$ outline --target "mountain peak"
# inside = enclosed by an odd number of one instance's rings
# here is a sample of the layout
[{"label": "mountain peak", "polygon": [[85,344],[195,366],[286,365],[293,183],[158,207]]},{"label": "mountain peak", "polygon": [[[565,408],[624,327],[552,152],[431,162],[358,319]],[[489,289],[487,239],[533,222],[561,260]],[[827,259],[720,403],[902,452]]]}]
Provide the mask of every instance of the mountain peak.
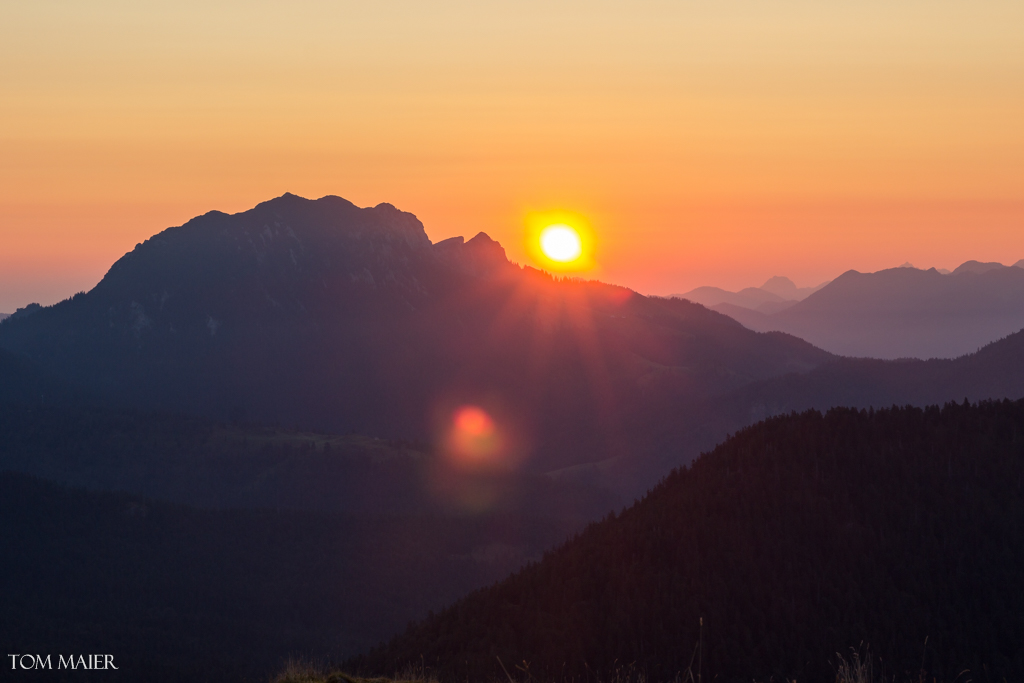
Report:
[{"label": "mountain peak", "polygon": [[484,275],[509,264],[505,250],[500,243],[492,239],[485,232],[480,232],[467,242],[462,236],[454,237],[441,241],[433,245],[433,251],[442,262],[452,265],[464,272],[475,275]]},{"label": "mountain peak", "polygon": [[954,275],[963,273],[982,274],[989,271],[1005,268],[1003,264],[996,262],[980,262],[976,260],[969,260],[952,271]]},{"label": "mountain peak", "polygon": [[210,212],[157,234],[117,261],[89,296],[131,338],[189,333],[221,336],[227,324],[241,319],[262,320],[267,316],[292,320],[311,319],[312,311],[334,307],[351,311],[374,308],[413,309],[438,286],[436,261],[423,225],[415,216],[386,203],[364,209],[341,197],[330,195],[313,200],[287,193],[239,213]]},{"label": "mountain peak", "polygon": [[288,206],[294,206],[313,201],[286,191],[285,193],[277,197],[259,203],[253,210],[256,210],[262,207],[277,208],[282,208]]},{"label": "mountain peak", "polygon": [[760,288],[784,299],[795,299],[797,296],[797,288],[794,282],[786,276],[773,276],[766,281]]}]

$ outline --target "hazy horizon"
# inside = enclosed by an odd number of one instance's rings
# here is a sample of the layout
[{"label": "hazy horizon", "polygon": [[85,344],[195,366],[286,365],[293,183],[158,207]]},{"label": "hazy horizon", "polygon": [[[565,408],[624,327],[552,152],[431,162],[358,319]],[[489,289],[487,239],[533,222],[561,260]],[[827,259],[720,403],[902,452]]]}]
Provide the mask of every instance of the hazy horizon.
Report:
[{"label": "hazy horizon", "polygon": [[[0,313],[7,314],[33,303],[49,306],[60,302],[79,292],[91,290],[102,278],[113,263],[136,245],[124,245],[124,251],[115,257],[105,266],[86,273],[49,271],[50,279],[7,283],[0,290]],[[770,265],[759,267],[756,272],[768,274],[759,279],[748,272],[727,275],[732,269],[726,268],[724,273],[699,282],[690,277],[680,277],[677,281],[696,284],[665,287],[657,291],[645,290],[628,281],[614,280],[598,269],[578,273],[584,277],[627,287],[647,296],[667,296],[681,294],[700,287],[714,287],[733,292],[752,287],[759,287],[772,277],[788,277],[798,288],[819,286],[850,270],[869,272],[905,266],[907,260],[866,270],[853,266],[842,268],[818,280],[797,278],[787,273],[772,269]],[[515,257],[516,247],[502,243],[511,261],[542,268],[547,266],[527,256]],[[982,261],[986,259],[967,257],[943,265],[925,265],[910,263],[913,267],[923,270],[931,268],[953,270],[962,263],[973,260]],[[433,244],[456,235],[445,233],[440,238],[432,235],[431,225],[423,225]],[[1009,266],[1021,259],[1009,257],[1001,259],[988,259]],[[185,223],[187,218],[172,226],[166,226],[149,235],[140,237],[140,242],[165,229]],[[476,232],[460,235],[470,239]],[[493,235],[491,231],[481,227],[480,231]]]},{"label": "hazy horizon", "polygon": [[1024,256],[1024,44],[1018,38],[1024,7],[1013,2],[816,4],[794,0],[763,7],[738,3],[525,3],[485,6],[453,0],[425,5],[401,2],[369,6],[320,2],[145,5],[108,0],[82,5],[12,2],[0,9],[0,97],[0,289],[8,302],[54,301],[94,284],[117,258],[150,235],[213,209],[235,214],[286,191],[313,198],[334,193],[365,207],[387,201],[420,217],[433,240],[485,231],[504,245],[513,261],[530,263],[523,225],[535,211],[571,211],[588,218],[598,238],[591,276],[656,295],[708,284],[734,290],[782,273],[800,284],[818,283],[847,270],[874,271],[904,262],[949,268],[964,260],[1013,262]]}]

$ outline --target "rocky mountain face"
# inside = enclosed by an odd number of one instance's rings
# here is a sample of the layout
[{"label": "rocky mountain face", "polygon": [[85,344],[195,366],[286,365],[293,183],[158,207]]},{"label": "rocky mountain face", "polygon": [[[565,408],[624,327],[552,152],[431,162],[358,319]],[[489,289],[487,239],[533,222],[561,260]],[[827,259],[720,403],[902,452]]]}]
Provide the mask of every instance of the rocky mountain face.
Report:
[{"label": "rocky mountain face", "polygon": [[636,453],[652,446],[645,416],[651,405],[718,395],[761,379],[810,370],[831,356],[787,335],[752,333],[728,318],[689,302],[647,298],[620,287],[558,278],[509,263],[501,246],[483,234],[432,244],[418,219],[389,205],[361,209],[335,196],[312,201],[286,194],[238,215],[212,212],[152,237],[119,260],[93,290],[54,306],[25,308],[0,326],[0,348],[24,357],[106,403],[336,432],[434,440],[456,406],[482,405],[495,419],[523,463],[542,471]]}]

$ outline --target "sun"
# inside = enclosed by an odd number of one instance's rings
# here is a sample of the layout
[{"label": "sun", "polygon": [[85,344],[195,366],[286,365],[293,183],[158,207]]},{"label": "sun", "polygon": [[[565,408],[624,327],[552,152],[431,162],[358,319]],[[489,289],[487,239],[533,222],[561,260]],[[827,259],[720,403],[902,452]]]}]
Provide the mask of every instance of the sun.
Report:
[{"label": "sun", "polygon": [[595,259],[595,249],[597,245],[596,233],[588,216],[578,212],[566,210],[546,210],[526,213],[524,217],[524,246],[532,261],[541,268],[552,273],[595,273],[597,266]]},{"label": "sun", "polygon": [[554,224],[542,229],[540,236],[540,247],[545,256],[558,263],[570,263],[580,258],[583,250],[582,241],[579,233],[569,225],[561,224]]}]

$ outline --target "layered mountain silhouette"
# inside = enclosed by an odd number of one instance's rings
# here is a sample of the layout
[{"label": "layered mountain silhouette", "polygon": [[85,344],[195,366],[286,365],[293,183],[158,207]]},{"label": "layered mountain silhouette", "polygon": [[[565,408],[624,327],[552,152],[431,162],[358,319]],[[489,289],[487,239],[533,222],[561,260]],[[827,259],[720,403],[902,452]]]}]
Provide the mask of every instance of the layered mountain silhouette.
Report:
[{"label": "layered mountain silhouette", "polygon": [[[567,470],[563,475],[584,478],[607,487],[618,481],[630,481],[638,472],[663,473],[692,459],[694,454],[711,449],[729,435],[766,418],[809,410],[825,411],[840,406],[873,409],[910,405],[922,407],[956,400],[1017,399],[1024,397],[1024,335],[1022,331],[988,345],[975,353],[955,359],[897,360],[837,358],[806,373],[787,375],[752,383],[728,393],[698,402],[668,404],[653,407],[647,415],[648,429],[655,437],[654,448],[632,461],[620,460]],[[636,481],[649,485],[650,479]]]},{"label": "layered mountain silhouette", "polygon": [[[735,430],[764,417],[794,409],[934,403],[960,399],[1019,398],[1024,391],[1013,339],[960,361],[912,364],[841,360],[788,334],[757,334],[723,315],[685,300],[644,297],[624,288],[552,276],[508,262],[502,247],[484,234],[432,244],[417,218],[388,204],[363,209],[335,196],[315,201],[288,194],[236,215],[212,212],[154,236],[117,262],[94,289],[52,307],[27,306],[0,324],[0,400],[83,403],[190,414],[323,433],[368,435],[436,443],[453,408],[463,404],[483,405],[513,437],[516,463],[561,481],[586,481],[632,497]],[[1015,327],[1012,313],[1024,298],[1011,296],[1024,271],[969,262],[950,275],[904,268],[872,274],[848,273],[786,310],[763,318],[793,321],[793,330],[809,335],[848,332],[850,344],[867,344],[882,334],[892,343],[922,339],[938,350]],[[784,278],[772,278],[759,290],[764,298],[807,294]],[[950,310],[960,315],[960,329],[949,332]],[[982,325],[998,319],[1003,328]]]},{"label": "layered mountain silhouette", "polygon": [[312,201],[288,194],[236,215],[211,212],[156,235],[119,260],[94,289],[51,307],[26,307],[0,325],[0,349],[17,354],[106,404],[179,412],[331,432],[432,440],[453,408],[466,403],[485,406],[511,434],[529,467],[542,471],[644,451],[651,437],[639,428],[650,405],[719,395],[761,379],[813,369],[831,356],[788,335],[753,333],[729,318],[687,301],[646,298],[622,287],[558,278],[509,263],[501,246],[482,233],[467,242],[458,237],[432,245],[419,221],[389,204],[363,209],[335,196]]},{"label": "layered mountain silhouette", "polygon": [[1024,328],[1024,268],[969,260],[949,274],[909,267],[894,268],[873,273],[847,272],[801,301],[784,306],[756,308],[734,300],[722,300],[709,306],[732,317],[751,329],[785,331],[839,355],[881,358],[951,358],[974,352],[986,344]]},{"label": "layered mountain silhouette", "polygon": [[730,292],[717,287],[703,286],[685,293],[671,295],[675,298],[686,299],[713,309],[721,305],[733,306],[769,314],[784,310],[827,285],[827,281],[815,287],[798,288],[789,278],[781,276],[770,277],[761,287],[751,287],[735,292]]},{"label": "layered mountain silhouette", "polygon": [[498,679],[502,664],[517,664],[538,680],[605,680],[633,672],[654,680],[699,678],[731,682],[758,680],[833,680],[838,653],[866,642],[884,664],[886,680],[956,680],[966,668],[973,679],[1020,680],[1024,673],[1024,543],[1021,487],[1024,480],[1024,402],[869,411],[841,409],[775,418],[740,432],[686,469],[674,472],[638,504],[593,526],[539,562],[423,621],[350,666],[365,673],[393,674],[418,661],[445,681]]}]

